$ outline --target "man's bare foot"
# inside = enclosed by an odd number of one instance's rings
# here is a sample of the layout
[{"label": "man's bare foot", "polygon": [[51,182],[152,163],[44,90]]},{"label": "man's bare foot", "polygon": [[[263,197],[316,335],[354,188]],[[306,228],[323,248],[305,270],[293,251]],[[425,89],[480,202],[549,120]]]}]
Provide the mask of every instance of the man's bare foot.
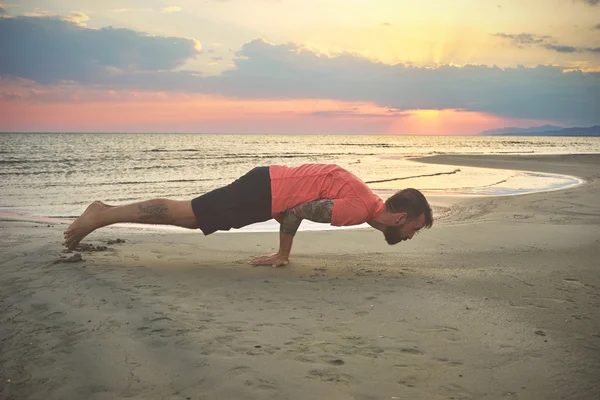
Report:
[{"label": "man's bare foot", "polygon": [[103,226],[100,216],[102,211],[113,206],[107,205],[100,201],[95,201],[87,207],[87,208],[64,232],[64,246],[70,249],[75,249],[80,241],[96,229]]}]

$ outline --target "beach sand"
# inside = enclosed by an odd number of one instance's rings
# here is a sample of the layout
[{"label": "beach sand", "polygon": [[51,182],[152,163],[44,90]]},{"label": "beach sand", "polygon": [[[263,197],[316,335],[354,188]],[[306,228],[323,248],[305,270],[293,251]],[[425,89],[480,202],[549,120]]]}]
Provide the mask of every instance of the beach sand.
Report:
[{"label": "beach sand", "polygon": [[[218,233],[205,238],[200,232],[147,230],[141,231],[119,227],[100,228],[83,242],[108,249],[64,253],[61,244],[65,224],[0,220],[0,398],[8,400],[35,399],[324,399],[599,399],[600,391],[600,155],[554,156],[502,156],[436,156],[421,161],[461,165],[493,167],[568,174],[586,179],[586,184],[561,191],[493,198],[432,199],[438,218],[432,227],[408,242],[389,247],[379,232],[365,229],[297,233],[290,264],[280,269],[246,265],[248,258],[276,250],[278,233]],[[77,252],[84,261],[65,262]],[[120,237],[126,243],[106,244]]]}]

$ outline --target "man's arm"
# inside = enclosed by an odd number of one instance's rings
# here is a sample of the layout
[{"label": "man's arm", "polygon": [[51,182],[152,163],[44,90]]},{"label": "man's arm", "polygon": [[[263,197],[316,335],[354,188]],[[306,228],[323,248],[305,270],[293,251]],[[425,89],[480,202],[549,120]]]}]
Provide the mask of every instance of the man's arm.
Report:
[{"label": "man's arm", "polygon": [[287,210],[282,213],[282,220],[280,226],[280,243],[279,252],[274,254],[256,257],[250,261],[250,264],[259,265],[270,265],[277,267],[288,263],[294,236],[296,233],[303,219],[307,219],[316,222],[326,223],[331,222],[334,201],[330,199],[322,199],[297,206]]}]

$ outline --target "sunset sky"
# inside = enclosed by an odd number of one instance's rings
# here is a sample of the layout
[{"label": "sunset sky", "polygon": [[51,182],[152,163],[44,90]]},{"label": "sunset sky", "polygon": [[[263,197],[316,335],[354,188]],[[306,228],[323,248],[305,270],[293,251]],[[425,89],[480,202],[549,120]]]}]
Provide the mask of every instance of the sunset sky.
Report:
[{"label": "sunset sky", "polygon": [[568,127],[600,125],[600,0],[244,0],[70,0],[16,0],[0,3],[0,132],[130,132],[417,134],[475,134],[483,130],[509,126],[526,127],[550,124]]}]

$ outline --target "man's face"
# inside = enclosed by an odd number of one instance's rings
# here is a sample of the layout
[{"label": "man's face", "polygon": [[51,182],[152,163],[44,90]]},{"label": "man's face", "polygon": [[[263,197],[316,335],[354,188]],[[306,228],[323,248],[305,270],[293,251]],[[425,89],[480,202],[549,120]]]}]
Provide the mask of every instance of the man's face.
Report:
[{"label": "man's face", "polygon": [[406,240],[412,239],[413,236],[424,227],[425,223],[425,215],[421,214],[418,218],[412,220],[408,220],[405,222],[398,225],[390,226],[384,234],[386,240],[388,244],[395,244],[400,242]]},{"label": "man's face", "polygon": [[409,240],[413,238],[413,236],[423,228],[425,224],[425,216],[426,215],[422,214],[414,220],[409,220],[403,224],[400,225],[400,232],[401,240]]}]

